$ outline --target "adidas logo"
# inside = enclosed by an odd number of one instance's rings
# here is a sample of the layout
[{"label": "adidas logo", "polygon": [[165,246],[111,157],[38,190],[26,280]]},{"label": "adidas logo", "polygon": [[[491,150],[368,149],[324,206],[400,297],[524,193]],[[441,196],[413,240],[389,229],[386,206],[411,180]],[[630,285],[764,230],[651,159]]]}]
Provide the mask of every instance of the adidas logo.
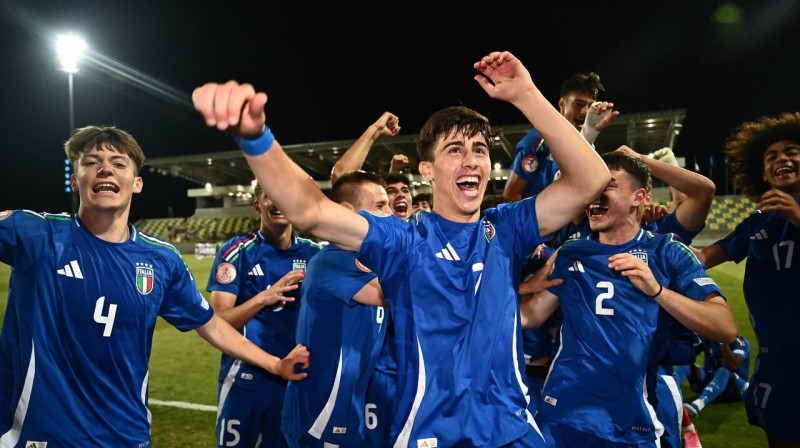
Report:
[{"label": "adidas logo", "polygon": [[260,266],[260,264],[256,264],[248,273],[249,276],[264,276],[264,273]]},{"label": "adidas logo", "polygon": [[767,233],[765,229],[762,229],[754,235],[749,237],[752,240],[763,240],[768,238]]},{"label": "adidas logo", "polygon": [[65,276],[71,278],[83,279],[84,278],[81,270],[78,264],[77,260],[72,260],[69,264],[65,265],[64,268],[57,270],[57,274]]},{"label": "adidas logo", "polygon": [[575,261],[572,266],[569,267],[568,270],[569,271],[585,273],[585,271],[581,262],[579,261]]},{"label": "adidas logo", "polygon": [[448,241],[445,248],[435,254],[436,258],[445,259],[451,261],[460,261],[460,258],[449,242]]}]

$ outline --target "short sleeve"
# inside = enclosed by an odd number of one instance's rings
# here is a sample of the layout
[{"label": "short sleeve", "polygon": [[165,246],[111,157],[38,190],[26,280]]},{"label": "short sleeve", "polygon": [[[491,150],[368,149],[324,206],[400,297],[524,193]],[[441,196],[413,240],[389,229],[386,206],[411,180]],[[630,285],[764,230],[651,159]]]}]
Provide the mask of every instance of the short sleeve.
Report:
[{"label": "short sleeve", "polygon": [[166,292],[159,311],[159,315],[182,332],[194,329],[203,325],[211,319],[214,313],[209,304],[199,292],[195,281],[189,269],[177,254],[168,261],[171,265],[171,274]]},{"label": "short sleeve", "polygon": [[666,246],[667,257],[666,261],[670,276],[669,288],[696,301],[702,301],[710,294],[717,293],[724,297],[720,289],[714,280],[708,276],[703,265],[686,245],[677,240],[677,236],[670,234],[671,240]]}]

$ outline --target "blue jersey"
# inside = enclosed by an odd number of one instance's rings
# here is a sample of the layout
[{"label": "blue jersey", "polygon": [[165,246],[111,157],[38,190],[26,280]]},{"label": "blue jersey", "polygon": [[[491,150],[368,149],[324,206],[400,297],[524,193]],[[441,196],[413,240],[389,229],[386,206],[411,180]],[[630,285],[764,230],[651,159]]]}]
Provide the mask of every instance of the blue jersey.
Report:
[{"label": "blue jersey", "polygon": [[645,261],[659,283],[694,300],[704,300],[709,294],[720,292],[713,280],[707,277],[702,265],[687,247],[670,235],[654,235],[641,229],[634,239],[621,245],[605,245],[589,238],[566,244],[559,253],[552,277],[564,279],[564,284],[549,289],[560,298],[563,320],[561,328],[561,342],[543,391],[537,420],[557,422],[614,442],[636,444],[654,441],[662,428],[644,397],[644,381],[650,345],[657,322],[660,307],[656,301],[646,296],[627,278],[608,268],[608,257],[620,253],[629,253]]},{"label": "blue jersey", "polygon": [[[235,307],[240,305],[281,279],[284,275],[293,270],[305,270],[307,262],[322,248],[317,244],[305,239],[294,237],[291,246],[285,250],[277,248],[259,231],[249,235],[235,237],[224,244],[218,253],[213,264],[206,289],[208,292],[221,291],[236,295]],[[249,340],[267,352],[281,358],[285,357],[296,345],[295,338],[297,322],[300,306],[300,289],[286,293],[296,299],[292,302],[281,302],[272,306],[263,308],[242,327],[241,332]],[[253,378],[253,373],[274,381],[284,383],[283,379],[261,368],[244,362],[236,363],[236,359],[226,354],[222,354],[219,381],[223,381],[227,375],[233,374],[242,382]]]},{"label": "blue jersey", "polygon": [[203,325],[213,317],[213,311],[197,290],[196,284],[179,253],[169,244],[138,232],[135,227],[130,226],[131,237],[123,243],[109,243],[91,234],[76,216],[43,214],[19,210],[0,213],[0,260],[12,267],[8,302],[0,343],[0,444],[4,447],[26,447],[31,442],[47,442],[50,446],[69,447],[105,446],[126,447],[150,446],[150,415],[147,405],[148,364],[156,319],[159,315],[183,332]]},{"label": "blue jersey", "polygon": [[523,379],[518,300],[519,274],[523,259],[543,241],[538,232],[534,198],[487,210],[480,222],[452,223],[433,213],[418,213],[416,221],[405,222],[393,217],[378,217],[362,213],[369,221],[369,230],[357,257],[379,275],[394,322],[398,367],[397,410],[391,434],[396,447],[417,446],[501,446],[518,439],[535,428],[532,416],[527,412],[526,387]]},{"label": "blue jersey", "polygon": [[556,173],[559,169],[546,143],[537,129],[533,128],[516,144],[516,155],[510,169],[528,183],[522,193],[522,199],[534,196],[554,181]]},{"label": "blue jersey", "polygon": [[289,439],[298,440],[307,433],[324,442],[340,445],[363,445],[363,436],[360,432],[363,425],[366,388],[377,358],[383,344],[385,313],[382,307],[366,306],[352,300],[353,296],[377,276],[359,262],[352,254],[332,246],[328,246],[310,261],[302,287],[302,304],[297,333],[297,342],[305,345],[314,355],[306,378],[302,381],[288,383],[284,405],[281,429]]},{"label": "blue jersey", "polygon": [[[750,350],[750,344],[748,340],[741,335],[737,335],[736,339],[728,345],[733,354],[744,359],[742,363],[734,373],[738,374],[740,378],[747,380],[749,376]],[[707,372],[711,373],[724,366],[722,353],[719,343],[703,338],[702,342],[704,350],[704,367]]]},{"label": "blue jersey", "polygon": [[800,228],[794,226],[776,212],[762,213],[758,210],[740,223],[729,236],[715,243],[720,246],[731,260],[737,263],[747,258],[743,285],[744,293],[759,346],[762,354],[768,353],[777,360],[785,353],[795,352],[795,360],[798,355],[796,341],[800,340],[800,327],[795,323],[800,312],[800,301],[797,293],[800,289]]}]

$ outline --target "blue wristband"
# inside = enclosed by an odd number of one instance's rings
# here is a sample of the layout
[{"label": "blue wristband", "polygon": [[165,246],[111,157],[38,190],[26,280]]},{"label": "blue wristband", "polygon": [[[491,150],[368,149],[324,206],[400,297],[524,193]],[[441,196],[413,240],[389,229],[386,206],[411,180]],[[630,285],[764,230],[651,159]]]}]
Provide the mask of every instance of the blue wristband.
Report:
[{"label": "blue wristband", "polygon": [[269,127],[268,128],[265,124],[263,133],[258,137],[254,139],[235,139],[242,151],[249,156],[259,156],[265,154],[273,145],[274,141],[274,137]]}]

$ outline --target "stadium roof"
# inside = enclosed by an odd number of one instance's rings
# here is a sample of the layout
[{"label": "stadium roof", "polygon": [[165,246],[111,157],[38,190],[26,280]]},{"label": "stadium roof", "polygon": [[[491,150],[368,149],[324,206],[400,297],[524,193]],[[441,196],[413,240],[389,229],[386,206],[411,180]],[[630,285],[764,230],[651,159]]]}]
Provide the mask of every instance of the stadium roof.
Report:
[{"label": "stadium roof", "polygon": [[[676,109],[641,113],[622,114],[615,119],[613,123],[600,134],[595,144],[598,153],[611,151],[624,144],[641,153],[648,153],[666,146],[676,149],[677,140],[687,109]],[[147,167],[152,172],[184,178],[201,186],[249,185],[253,176],[240,150],[186,156],[158,158],[147,160]],[[329,188],[329,179],[333,165],[355,140],[334,141],[299,144],[283,146],[286,153],[318,182],[323,189]],[[364,165],[364,170],[386,173],[390,159],[397,154],[406,154],[414,172],[419,161],[416,150],[418,135],[399,135],[378,140],[370,152]],[[492,153],[492,161],[501,165],[503,170],[507,170],[514,156],[516,143],[531,129],[530,123],[505,126],[496,126],[494,130],[499,131]]]}]

